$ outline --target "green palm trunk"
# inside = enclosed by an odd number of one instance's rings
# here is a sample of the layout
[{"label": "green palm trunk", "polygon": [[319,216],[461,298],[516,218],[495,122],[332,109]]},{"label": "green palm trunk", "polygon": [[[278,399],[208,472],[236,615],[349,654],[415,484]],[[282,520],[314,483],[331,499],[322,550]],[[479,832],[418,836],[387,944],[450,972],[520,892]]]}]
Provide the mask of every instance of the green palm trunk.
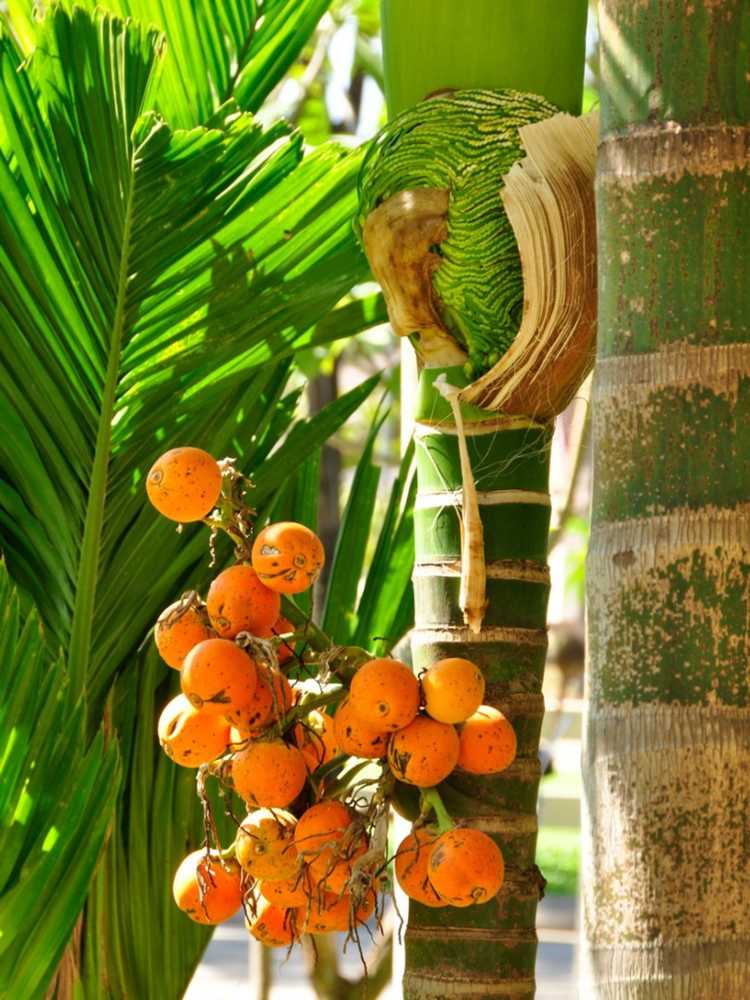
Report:
[{"label": "green palm trunk", "polygon": [[[462,487],[458,440],[449,406],[432,385],[433,368],[422,373],[416,419],[418,490],[415,508],[415,628],[412,635],[414,665],[417,671],[444,657],[463,656],[479,664],[486,679],[485,703],[500,709],[512,722],[518,739],[518,755],[512,766],[497,776],[476,776],[456,771],[441,788],[442,798],[453,818],[463,820],[498,839],[506,865],[506,881],[496,901],[480,907],[431,909],[411,902],[406,937],[407,965],[403,995],[436,998],[471,989],[471,996],[533,997],[536,947],[535,918],[542,880],[534,862],[537,829],[536,806],[539,777],[538,747],[544,707],[541,689],[547,641],[545,628],[549,578],[546,561],[550,508],[547,490],[551,428],[526,419],[506,418],[476,408],[464,407],[463,420],[484,531],[488,605],[480,633],[473,634],[464,624],[459,604],[461,535],[455,495]],[[449,371],[452,382],[458,379],[461,370]]]},{"label": "green palm trunk", "polygon": [[[544,706],[541,689],[546,647],[546,608],[550,581],[546,563],[549,521],[548,471],[551,428],[549,416],[535,420],[516,409],[513,416],[465,404],[461,406],[463,429],[483,527],[487,606],[479,632],[468,629],[461,606],[462,530],[460,520],[464,480],[452,407],[432,383],[443,372],[451,386],[467,386],[467,375],[456,354],[456,340],[469,357],[472,377],[505,351],[517,328],[517,312],[496,313],[493,327],[486,320],[498,297],[482,290],[488,260],[498,253],[497,237],[491,237],[478,254],[471,233],[486,217],[464,199],[465,215],[456,209],[466,190],[436,176],[445,163],[454,163],[454,180],[466,176],[461,150],[471,159],[482,145],[517,141],[517,128],[505,122],[483,133],[483,124],[452,128],[432,106],[422,118],[437,119],[443,146],[404,168],[399,160],[401,189],[433,189],[434,200],[416,198],[428,227],[441,215],[440,196],[448,189],[450,225],[441,263],[431,262],[426,297],[439,304],[421,312],[406,293],[391,317],[398,332],[412,334],[411,316],[427,317],[414,339],[424,362],[415,416],[418,493],[415,508],[415,625],[412,642],[414,666],[418,670],[443,657],[464,656],[480,665],[486,678],[486,702],[500,709],[513,723],[518,740],[518,758],[502,775],[478,777],[456,771],[439,789],[450,815],[490,834],[500,846],[506,865],[506,880],[497,898],[481,907],[430,909],[411,902],[406,937],[405,997],[438,1000],[450,996],[533,998],[536,948],[535,915],[544,881],[534,863],[537,830],[538,746]],[[393,115],[446,88],[512,89],[535,95],[572,114],[580,110],[586,5],[576,1],[515,4],[484,0],[459,5],[445,0],[383,0],[384,55],[389,112]],[[506,260],[492,276],[493,289],[523,286],[512,232]],[[488,191],[486,205],[499,204],[502,175],[520,155],[516,151],[505,166],[479,168],[480,182]],[[456,284],[455,246],[474,258],[472,277]],[[361,187],[370,198],[379,184],[374,167]],[[380,269],[398,286],[399,268],[389,275],[387,251],[380,257]],[[482,345],[471,341],[472,315],[476,334],[478,312],[482,312]],[[395,228],[384,244],[399,251],[401,231]],[[375,205],[399,189],[382,184]],[[463,109],[481,103],[475,91],[464,96]],[[412,109],[405,135],[421,116]],[[536,119],[554,111],[535,104]],[[444,332],[430,319],[438,313]]]},{"label": "green palm trunk", "polygon": [[750,96],[748,7],[742,0],[626,4],[606,0],[601,6],[603,125],[598,174],[600,289],[600,338],[593,399],[595,471],[592,536],[588,567],[590,694],[584,761],[589,826],[584,885],[588,956],[583,996],[622,1000],[719,997],[734,1000],[750,996],[750,841],[750,690],[748,682],[750,583],[748,412],[750,389]]}]

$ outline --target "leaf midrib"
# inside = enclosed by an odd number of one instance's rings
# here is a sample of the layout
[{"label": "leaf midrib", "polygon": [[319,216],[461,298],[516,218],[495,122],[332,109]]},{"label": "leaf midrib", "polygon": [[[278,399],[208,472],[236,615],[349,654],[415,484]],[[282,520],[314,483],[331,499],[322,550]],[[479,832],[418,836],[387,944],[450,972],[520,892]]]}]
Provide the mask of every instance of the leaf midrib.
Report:
[{"label": "leaf midrib", "polygon": [[90,662],[92,629],[98,579],[102,531],[106,498],[106,490],[111,447],[112,427],[120,369],[131,244],[135,179],[135,150],[131,148],[131,156],[123,231],[122,250],[118,275],[117,294],[97,432],[75,590],[75,601],[68,653],[69,676],[76,696],[84,691]]}]

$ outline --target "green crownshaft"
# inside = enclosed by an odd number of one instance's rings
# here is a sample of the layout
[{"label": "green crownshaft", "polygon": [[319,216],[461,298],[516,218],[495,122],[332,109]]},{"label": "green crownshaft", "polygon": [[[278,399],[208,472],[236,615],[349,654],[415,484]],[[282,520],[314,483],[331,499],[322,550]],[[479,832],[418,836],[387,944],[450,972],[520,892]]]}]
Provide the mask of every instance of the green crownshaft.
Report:
[{"label": "green crownshaft", "polygon": [[367,155],[360,177],[360,218],[398,192],[419,188],[448,189],[450,193],[446,238],[439,245],[441,264],[432,277],[441,319],[454,338],[469,354],[472,376],[486,372],[512,342],[520,324],[523,301],[523,280],[516,240],[499,195],[500,179],[523,154],[518,131],[521,126],[550,117],[558,109],[543,98],[515,91],[461,90],[447,98],[433,98],[399,114],[380,134]]}]

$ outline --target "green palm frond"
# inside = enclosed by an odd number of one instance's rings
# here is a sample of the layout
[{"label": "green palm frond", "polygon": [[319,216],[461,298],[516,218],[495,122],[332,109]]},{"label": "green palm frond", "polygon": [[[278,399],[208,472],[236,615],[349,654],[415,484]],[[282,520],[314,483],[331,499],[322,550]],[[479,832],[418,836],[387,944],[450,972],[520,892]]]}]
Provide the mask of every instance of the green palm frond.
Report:
[{"label": "green palm frond", "polygon": [[[322,629],[338,643],[359,645],[380,656],[391,650],[412,626],[414,609],[411,579],[414,557],[413,528],[413,509],[416,486],[412,446],[406,451],[391,487],[388,503],[382,519],[376,505],[382,469],[372,460],[378,433],[388,415],[387,409],[376,416],[356,468],[344,511],[333,559],[322,617]],[[376,533],[374,525],[379,522],[380,526]],[[371,558],[368,548],[374,546]]]},{"label": "green palm frond", "polygon": [[23,996],[31,1000],[42,995],[69,939],[84,900],[112,816],[120,768],[114,743],[106,744],[100,731],[87,748],[81,740],[84,707],[70,684],[62,657],[52,654],[43,637],[37,613],[24,614],[4,564],[0,563],[0,659],[0,929],[0,996],[19,996],[18,988],[23,984]]},{"label": "green palm frond", "polygon": [[[108,0],[107,8],[122,18],[132,18],[145,26],[155,21],[166,37],[167,49],[152,104],[175,128],[186,128],[205,123],[223,103],[233,98],[242,110],[257,112],[265,99],[297,59],[331,0],[178,0],[161,0],[157,6],[150,0]],[[35,0],[8,0],[9,19],[25,51],[32,51],[36,41]],[[68,11],[78,6],[93,14],[98,5],[97,0],[63,0]]]},{"label": "green palm frond", "polygon": [[15,176],[3,160],[0,190],[0,297],[8,312],[0,355],[0,412],[9,431],[0,443],[9,566],[32,592],[44,595],[43,614],[57,637],[69,640],[73,682],[81,690],[92,671],[102,694],[118,663],[99,663],[92,642],[96,621],[108,621],[114,599],[120,616],[142,633],[155,610],[142,597],[155,580],[143,573],[125,589],[126,567],[136,555],[159,552],[169,529],[157,521],[143,522],[140,481],[151,460],[171,441],[215,439],[217,425],[225,425],[258,360],[248,356],[257,343],[290,349],[366,270],[349,233],[356,159],[329,148],[302,161],[298,138],[281,125],[263,133],[250,117],[227,110],[216,126],[175,133],[157,116],[144,110],[161,43],[158,35],[99,12],[92,18],[77,8],[71,16],[57,8],[40,24],[40,44],[26,68],[7,35],[0,44],[1,105],[18,163]]},{"label": "green palm frond", "polygon": [[[347,336],[383,315],[380,297],[342,302],[349,289],[368,274],[350,229],[359,157],[329,146],[303,158],[300,136],[283,124],[264,130],[232,101],[216,107],[202,127],[174,130],[153,108],[162,90],[166,55],[161,34],[103,12],[55,7],[33,29],[36,48],[26,59],[7,30],[0,34],[0,304],[3,316],[0,360],[0,529],[9,571],[21,588],[21,600],[37,603],[49,645],[66,649],[71,703],[77,704],[81,751],[92,769],[103,759],[97,725],[105,706],[125,764],[114,823],[86,909],[83,987],[86,996],[177,996],[184,988],[206,938],[178,913],[167,915],[169,882],[180,854],[194,838],[193,777],[161,759],[154,737],[155,718],[176,675],[137,649],[161,609],[184,590],[206,581],[206,530],[189,526],[180,534],[145,505],[144,477],[156,455],[179,443],[195,443],[219,455],[232,454],[255,485],[249,500],[263,511],[298,469],[301,454],[313,453],[367,397],[376,383],[371,379],[308,420],[296,418],[297,394],[286,387],[295,349]],[[80,905],[103,837],[68,819],[88,868],[71,867],[55,896]],[[22,906],[9,913],[0,946],[29,934]],[[173,935],[169,949],[155,947],[162,930]],[[48,979],[55,965],[50,960],[39,974]]]}]

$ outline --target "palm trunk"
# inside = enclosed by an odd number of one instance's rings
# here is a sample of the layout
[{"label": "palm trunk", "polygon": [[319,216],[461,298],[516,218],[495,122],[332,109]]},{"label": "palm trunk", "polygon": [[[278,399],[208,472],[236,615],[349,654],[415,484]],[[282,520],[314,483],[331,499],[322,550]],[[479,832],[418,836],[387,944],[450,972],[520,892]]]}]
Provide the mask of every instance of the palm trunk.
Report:
[{"label": "palm trunk", "polygon": [[622,1000],[744,998],[750,995],[750,855],[750,726],[748,668],[750,649],[750,466],[748,462],[748,400],[750,396],[750,75],[748,68],[750,22],[745,0],[693,0],[688,4],[604,0],[601,6],[603,116],[598,181],[601,336],[593,397],[595,472],[592,536],[588,567],[590,694],[584,762],[589,831],[586,838],[585,917],[588,945],[583,996]]},{"label": "palm trunk", "polygon": [[[484,533],[488,605],[479,634],[468,631],[460,607],[462,546],[459,516],[463,478],[452,408],[433,385],[434,377],[445,369],[452,385],[466,385],[461,367],[441,368],[437,359],[422,370],[415,429],[419,489],[415,513],[416,564],[414,578],[416,617],[412,643],[416,670],[445,656],[464,656],[482,666],[487,684],[486,702],[501,709],[512,720],[518,739],[518,759],[504,774],[479,778],[457,772],[440,789],[449,812],[495,837],[506,862],[506,881],[496,900],[478,907],[429,909],[410,902],[403,997],[438,1000],[452,996],[533,998],[536,948],[535,917],[543,880],[534,862],[537,829],[536,806],[539,776],[538,747],[544,706],[541,689],[546,647],[545,617],[550,578],[546,563],[549,522],[548,470],[551,423],[503,415],[474,406],[462,405],[462,417]],[[580,110],[586,14],[586,0],[529,0],[522,4],[480,0],[460,4],[450,0],[382,0],[386,92],[392,116],[444,88],[510,88],[541,95],[573,115]]]},{"label": "palm trunk", "polygon": [[[415,514],[416,556],[414,579],[416,619],[412,642],[415,670],[447,656],[469,657],[482,668],[487,684],[485,702],[498,708],[511,720],[518,738],[518,759],[500,775],[478,777],[456,771],[440,790],[450,813],[497,838],[506,862],[506,881],[495,902],[479,907],[430,909],[411,902],[406,940],[405,997],[444,997],[452,995],[533,998],[536,947],[535,912],[543,881],[534,863],[537,827],[536,806],[539,777],[538,746],[544,706],[541,690],[547,640],[545,624],[549,581],[546,559],[550,509],[548,482],[550,428],[527,419],[507,418],[474,408],[465,408],[463,420],[484,530],[488,605],[480,633],[470,635],[458,606],[462,547],[457,498],[463,488],[457,436],[448,404],[432,385],[433,368],[422,373],[416,419],[418,486]],[[448,369],[451,382],[457,383],[461,370]]]}]

